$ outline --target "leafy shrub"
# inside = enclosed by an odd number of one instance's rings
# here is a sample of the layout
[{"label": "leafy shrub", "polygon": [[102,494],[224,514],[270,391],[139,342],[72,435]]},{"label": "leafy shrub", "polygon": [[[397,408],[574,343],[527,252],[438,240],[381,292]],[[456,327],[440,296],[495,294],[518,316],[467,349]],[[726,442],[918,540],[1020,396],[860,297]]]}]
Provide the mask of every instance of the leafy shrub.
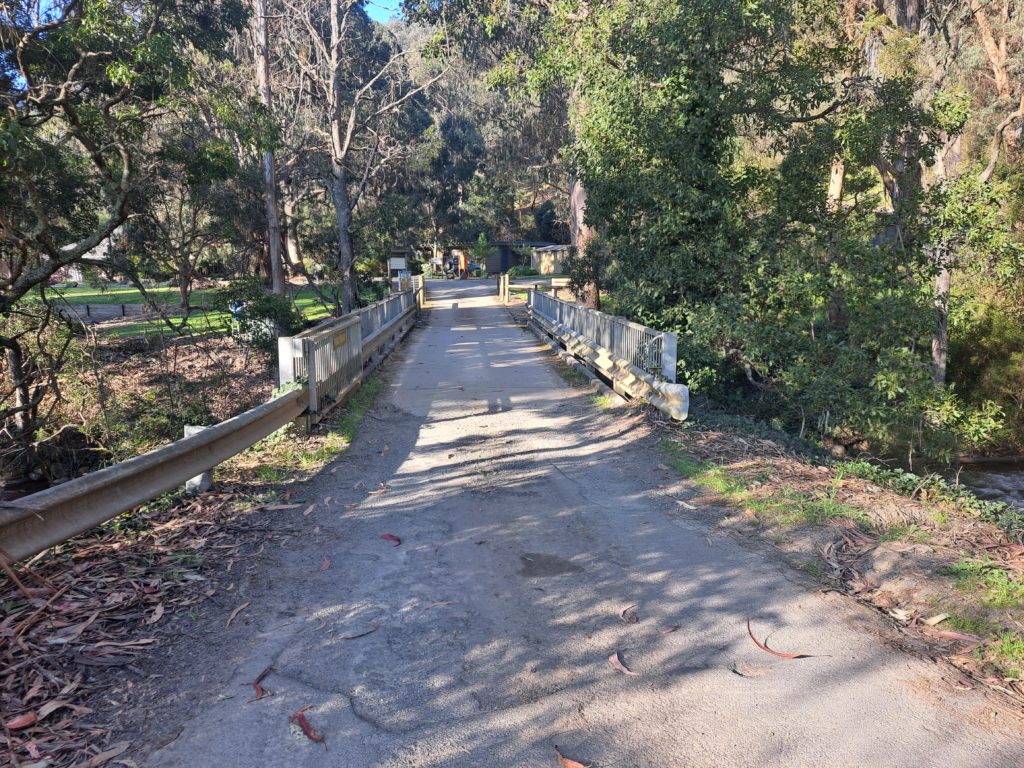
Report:
[{"label": "leafy shrub", "polygon": [[1024,328],[1006,307],[964,301],[964,305],[951,321],[950,363],[949,368],[952,382],[965,399],[972,405],[980,405],[987,401],[999,403],[1005,413],[1006,421],[1004,429],[997,439],[1003,447],[1018,451],[1024,449]]},{"label": "leafy shrub", "polygon": [[184,425],[206,426],[214,423],[214,418],[209,405],[188,388],[180,386],[160,386],[142,395],[128,394],[120,397],[107,405],[107,419],[92,426],[103,431],[103,441],[109,446],[115,460],[123,460],[137,455],[156,446],[182,438]]},{"label": "leafy shrub", "polygon": [[539,275],[539,272],[531,266],[525,265],[518,265],[511,267],[508,271],[508,275],[512,277],[527,277]]},{"label": "leafy shrub", "polygon": [[216,292],[214,299],[215,308],[228,313],[233,302],[241,302],[243,306],[241,317],[237,319],[237,334],[254,347],[270,352],[275,350],[277,336],[297,334],[304,327],[304,319],[294,303],[287,299],[267,292],[257,279],[247,278],[234,281],[225,288]]}]

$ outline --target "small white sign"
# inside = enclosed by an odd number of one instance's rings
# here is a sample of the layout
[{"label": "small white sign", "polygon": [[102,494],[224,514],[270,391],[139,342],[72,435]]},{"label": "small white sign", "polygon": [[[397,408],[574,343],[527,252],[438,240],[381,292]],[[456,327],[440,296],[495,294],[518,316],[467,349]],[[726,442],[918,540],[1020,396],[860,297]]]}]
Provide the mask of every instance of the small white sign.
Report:
[{"label": "small white sign", "polygon": [[391,257],[389,260],[389,269],[402,271],[408,269],[406,257]]}]

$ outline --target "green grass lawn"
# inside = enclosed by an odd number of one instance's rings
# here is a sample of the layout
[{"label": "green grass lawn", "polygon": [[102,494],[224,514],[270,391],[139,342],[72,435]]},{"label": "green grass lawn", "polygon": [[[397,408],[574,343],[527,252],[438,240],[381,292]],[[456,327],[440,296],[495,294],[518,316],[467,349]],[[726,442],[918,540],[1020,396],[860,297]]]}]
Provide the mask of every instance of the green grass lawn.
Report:
[{"label": "green grass lawn", "polygon": [[319,320],[329,316],[331,313],[321,302],[319,298],[313,290],[309,288],[304,288],[291,295],[296,306],[308,320]]},{"label": "green grass lawn", "polygon": [[[138,304],[145,303],[143,296],[136,288],[129,286],[112,286],[104,288],[95,288],[87,286],[81,286],[74,288],[50,289],[62,297],[70,305],[101,304]],[[179,290],[175,287],[155,287],[146,290],[150,298],[163,305],[177,305],[179,301]],[[214,290],[194,290],[190,298],[193,304],[201,305],[213,299]]]},{"label": "green grass lawn", "polygon": [[[98,331],[102,336],[110,338],[124,338],[149,334],[172,334],[171,329],[163,322],[159,320],[141,320],[138,321],[101,326]],[[197,311],[190,314],[182,333],[189,333],[200,335],[223,333],[230,328],[230,314],[226,312],[215,311],[201,312]],[[180,322],[180,318],[171,318],[176,323]]]},{"label": "green grass lawn", "polygon": [[[189,315],[184,332],[199,335],[226,333],[230,327],[230,313],[223,311],[194,311]],[[100,333],[109,338],[124,338],[152,333],[172,333],[166,324],[158,320],[142,320],[133,322],[114,324],[101,329]],[[311,288],[305,287],[290,294],[296,306],[307,320],[316,321],[327,317],[331,314]],[[141,297],[137,290],[118,287],[107,292],[117,290],[122,295],[133,295],[137,300],[133,302],[128,299],[110,299],[105,303],[140,303]],[[82,304],[99,302],[78,297],[100,294],[96,289],[69,289],[80,292],[74,297],[79,300],[70,303]],[[202,305],[204,296],[212,301],[214,290],[193,291],[193,304]],[[156,292],[170,292],[172,299],[177,297],[177,289],[162,288],[148,290],[152,295],[163,295]],[[362,296],[367,303],[374,300],[373,294]]]}]

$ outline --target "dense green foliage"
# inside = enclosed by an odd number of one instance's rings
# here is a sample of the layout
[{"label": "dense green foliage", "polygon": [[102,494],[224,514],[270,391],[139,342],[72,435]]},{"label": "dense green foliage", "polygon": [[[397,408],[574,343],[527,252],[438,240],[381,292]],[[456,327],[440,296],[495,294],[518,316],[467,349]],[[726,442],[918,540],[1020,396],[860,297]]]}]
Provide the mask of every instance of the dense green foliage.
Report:
[{"label": "dense green foliage", "polygon": [[237,315],[231,324],[233,333],[244,343],[268,352],[276,352],[278,336],[293,336],[304,328],[304,317],[293,301],[266,291],[259,281],[249,277],[233,281],[215,293],[214,309],[230,313],[233,307],[238,307]]},{"label": "dense green foliage", "polygon": [[[271,281],[278,251],[290,276],[304,278],[322,306],[340,313],[381,292],[391,250],[436,255],[459,243],[484,262],[496,238],[580,243],[566,264],[579,295],[680,336],[679,374],[696,396],[838,449],[893,455],[908,463],[967,451],[1024,448],[1024,324],[1021,269],[1024,31],[1015,0],[868,3],[861,0],[633,0],[485,3],[474,0],[405,0],[403,19],[374,23],[360,1],[267,0],[264,68],[257,21],[238,0],[130,4],[101,0],[37,3],[25,0],[4,6],[0,31],[0,246],[6,271],[0,291],[8,398],[1,415],[25,451],[55,387],[68,333],[33,333],[54,323],[48,277],[83,263],[91,280],[116,275],[137,285],[174,282],[186,318],[166,318],[167,327],[188,330],[192,285],[207,278]],[[269,310],[267,327],[285,328],[297,319]],[[256,283],[244,282],[251,307],[263,306]]]},{"label": "dense green foliage", "polygon": [[[989,158],[992,112],[1013,111],[1014,99],[996,99],[969,77],[985,66],[978,61],[970,8],[952,5],[946,18],[912,26],[891,8],[891,17],[856,3],[843,7],[814,0],[760,2],[647,0],[638,2],[570,3],[557,7],[546,24],[546,42],[527,74],[533,87],[570,87],[568,161],[588,189],[586,217],[601,235],[571,266],[579,284],[599,281],[611,290],[618,309],[646,323],[680,332],[680,374],[693,390],[730,409],[780,421],[790,429],[835,443],[913,459],[921,453],[939,458],[1000,440],[1013,382],[997,374],[982,388],[969,356],[986,353],[1006,370],[1021,326],[1007,314],[1018,292],[1020,243],[1011,189],[1017,150],[1011,141],[1000,154],[994,176],[979,178]],[[944,267],[952,272],[953,366],[945,386],[932,350],[937,321],[935,280]],[[973,346],[986,326],[994,332],[987,353]]]}]

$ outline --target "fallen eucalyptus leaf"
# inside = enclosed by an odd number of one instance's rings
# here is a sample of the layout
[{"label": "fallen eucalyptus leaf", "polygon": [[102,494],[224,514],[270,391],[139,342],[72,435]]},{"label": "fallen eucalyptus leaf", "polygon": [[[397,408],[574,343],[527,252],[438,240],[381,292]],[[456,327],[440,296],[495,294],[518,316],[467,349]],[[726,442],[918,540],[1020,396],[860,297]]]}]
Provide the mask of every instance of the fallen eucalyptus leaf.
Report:
[{"label": "fallen eucalyptus leaf", "polygon": [[116,744],[109,749],[94,756],[90,760],[87,764],[87,768],[98,768],[112,759],[124,753],[130,746],[130,742],[124,741]]},{"label": "fallen eucalyptus leaf", "polygon": [[251,604],[251,601],[246,601],[246,602],[234,609],[229,616],[228,621],[227,619],[226,627],[230,625],[237,615]]},{"label": "fallen eucalyptus leaf", "polygon": [[14,731],[28,727],[36,723],[38,718],[35,713],[27,713],[16,717],[4,723],[3,727],[8,730]]},{"label": "fallen eucalyptus leaf", "polygon": [[556,745],[554,748],[560,768],[590,768],[590,766],[585,765],[577,761],[564,757]]},{"label": "fallen eucalyptus leaf", "polygon": [[785,659],[791,659],[811,658],[807,655],[798,653],[785,653],[776,651],[770,648],[763,643],[757,640],[752,631],[750,621],[748,618],[747,627],[749,636],[758,648],[774,656]]},{"label": "fallen eucalyptus leaf", "polygon": [[616,650],[607,658],[614,668],[627,675],[634,676],[639,676],[639,673],[634,672],[627,667],[622,661],[619,656],[619,651]]},{"label": "fallen eucalyptus leaf", "polygon": [[639,618],[635,610],[636,605],[631,605],[621,610],[619,616],[620,620],[627,624],[634,624],[639,623]]}]

